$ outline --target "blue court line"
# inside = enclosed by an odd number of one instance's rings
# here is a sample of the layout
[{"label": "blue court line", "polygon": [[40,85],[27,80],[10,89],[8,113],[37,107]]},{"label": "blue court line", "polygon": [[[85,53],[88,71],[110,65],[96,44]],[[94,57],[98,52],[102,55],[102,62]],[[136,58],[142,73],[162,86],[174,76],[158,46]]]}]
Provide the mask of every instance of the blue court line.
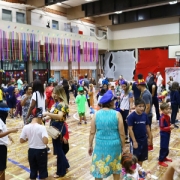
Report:
[{"label": "blue court line", "polygon": [[27,172],[30,173],[30,169],[15,161],[9,158],[8,157],[8,161],[9,161],[14,164],[16,165]]},{"label": "blue court line", "polygon": [[[15,165],[16,165],[27,172],[30,173],[30,169],[19,163],[9,158],[8,157],[8,161],[9,161]],[[37,178],[39,179],[39,175]]]}]

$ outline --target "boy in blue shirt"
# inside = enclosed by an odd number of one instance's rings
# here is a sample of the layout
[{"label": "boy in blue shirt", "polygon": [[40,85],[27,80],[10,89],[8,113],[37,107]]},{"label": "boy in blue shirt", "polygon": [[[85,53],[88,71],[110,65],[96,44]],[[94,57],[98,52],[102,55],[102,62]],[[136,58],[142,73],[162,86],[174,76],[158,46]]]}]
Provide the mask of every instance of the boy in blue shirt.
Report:
[{"label": "boy in blue shirt", "polygon": [[160,127],[160,147],[159,158],[159,162],[158,164],[164,167],[166,167],[169,165],[164,162],[165,161],[173,162],[172,161],[172,159],[167,158],[167,157],[169,153],[169,145],[171,130],[174,129],[174,125],[170,123],[170,118],[168,114],[169,114],[170,108],[168,103],[164,103],[162,104],[161,104],[160,108],[162,112],[162,114],[159,121]]},{"label": "boy in blue shirt", "polygon": [[130,146],[131,153],[137,157],[139,165],[142,166],[143,161],[147,160],[148,158],[148,142],[150,142],[151,135],[150,130],[148,117],[146,113],[144,113],[145,106],[145,102],[141,99],[140,98],[135,100],[135,111],[128,116],[127,118],[128,128],[130,136],[131,143]]}]

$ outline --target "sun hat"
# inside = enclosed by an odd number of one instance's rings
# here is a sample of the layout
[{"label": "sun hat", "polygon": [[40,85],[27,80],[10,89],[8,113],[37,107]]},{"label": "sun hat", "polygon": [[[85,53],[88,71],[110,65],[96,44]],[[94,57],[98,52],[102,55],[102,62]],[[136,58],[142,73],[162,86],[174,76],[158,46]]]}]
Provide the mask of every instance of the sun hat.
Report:
[{"label": "sun hat", "polygon": [[110,102],[116,99],[117,99],[114,95],[111,90],[108,90],[103,96],[100,100],[99,104],[100,103],[101,104],[105,104]]}]

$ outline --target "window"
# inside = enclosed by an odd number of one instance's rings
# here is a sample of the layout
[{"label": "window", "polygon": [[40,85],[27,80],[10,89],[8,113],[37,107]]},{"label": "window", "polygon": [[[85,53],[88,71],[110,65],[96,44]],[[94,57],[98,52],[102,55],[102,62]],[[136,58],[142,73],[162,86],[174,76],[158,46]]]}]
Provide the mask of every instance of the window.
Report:
[{"label": "window", "polygon": [[16,22],[19,23],[25,23],[25,14],[24,13],[16,12]]},{"label": "window", "polygon": [[2,20],[8,21],[12,21],[12,11],[8,10],[2,9]]},{"label": "window", "polygon": [[52,20],[52,29],[60,30],[59,29],[59,22],[54,20]]},{"label": "window", "polygon": [[95,35],[94,32],[95,34],[95,29],[90,29],[90,36],[95,36]]}]

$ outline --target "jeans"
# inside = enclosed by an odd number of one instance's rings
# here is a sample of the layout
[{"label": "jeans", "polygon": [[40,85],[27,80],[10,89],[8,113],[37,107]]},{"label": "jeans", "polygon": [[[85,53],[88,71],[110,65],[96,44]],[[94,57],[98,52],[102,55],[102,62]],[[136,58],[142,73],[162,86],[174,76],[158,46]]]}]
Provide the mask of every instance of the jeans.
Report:
[{"label": "jeans", "polygon": [[39,179],[44,179],[48,177],[47,164],[47,151],[46,147],[45,149],[34,149],[30,148],[28,151],[28,157],[30,168],[30,179],[36,179],[39,172]]},{"label": "jeans", "polygon": [[169,145],[170,137],[170,133],[166,132],[160,132],[160,146],[159,161],[162,162],[163,162],[166,157],[168,156],[169,152]]},{"label": "jeans", "polygon": [[125,135],[128,136],[128,128],[127,121],[127,117],[129,113],[129,110],[123,110],[125,111],[120,110],[120,112],[122,116],[124,125]]},{"label": "jeans", "polygon": [[152,97],[152,104],[154,105],[156,113],[156,119],[159,120],[160,119],[159,106],[159,102],[157,96],[153,96],[155,97]]},{"label": "jeans", "polygon": [[179,106],[176,104],[171,104],[172,111],[171,116],[171,124],[175,124],[176,117],[178,112]]}]

